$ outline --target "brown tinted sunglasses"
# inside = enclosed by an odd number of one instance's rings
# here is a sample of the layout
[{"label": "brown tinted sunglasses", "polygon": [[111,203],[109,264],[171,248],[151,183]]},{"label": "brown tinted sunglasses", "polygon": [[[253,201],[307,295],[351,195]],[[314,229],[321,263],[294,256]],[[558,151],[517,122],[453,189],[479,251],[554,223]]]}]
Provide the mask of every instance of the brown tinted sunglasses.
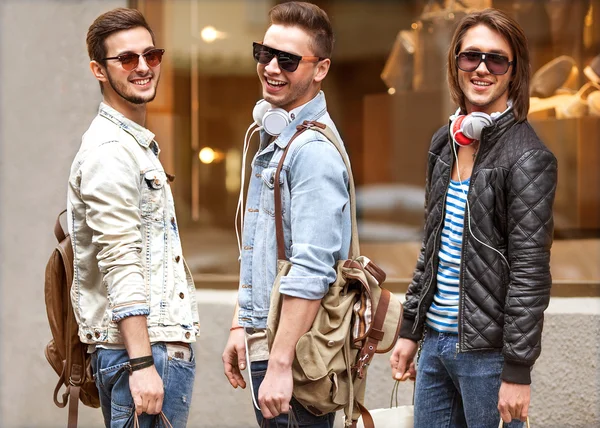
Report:
[{"label": "brown tinted sunglasses", "polygon": [[165,51],[164,49],[152,49],[148,51],[141,54],[131,53],[126,53],[118,56],[112,57],[103,58],[102,61],[112,60],[116,60],[120,61],[122,68],[127,71],[131,71],[138,67],[139,63],[140,57],[143,56],[145,61],[148,66],[153,68],[158,66],[161,63],[163,55]]}]

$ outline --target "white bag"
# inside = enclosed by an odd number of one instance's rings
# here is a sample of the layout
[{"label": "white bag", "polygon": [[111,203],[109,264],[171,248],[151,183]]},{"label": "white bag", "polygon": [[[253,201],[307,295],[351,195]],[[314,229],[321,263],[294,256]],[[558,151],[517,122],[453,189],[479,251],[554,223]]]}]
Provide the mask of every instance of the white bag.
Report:
[{"label": "white bag", "polygon": [[[373,420],[373,423],[376,428],[414,428],[414,405],[408,405],[398,406],[398,395],[399,381],[395,381],[392,391],[390,402],[390,407],[371,410],[370,414]],[[364,428],[364,424],[361,416],[357,422],[357,428]]]},{"label": "white bag", "polygon": [[[396,407],[371,410],[370,413],[373,419],[375,428],[413,428],[414,424],[414,406],[410,405],[405,405]],[[357,423],[357,428],[364,428],[361,416]]]}]

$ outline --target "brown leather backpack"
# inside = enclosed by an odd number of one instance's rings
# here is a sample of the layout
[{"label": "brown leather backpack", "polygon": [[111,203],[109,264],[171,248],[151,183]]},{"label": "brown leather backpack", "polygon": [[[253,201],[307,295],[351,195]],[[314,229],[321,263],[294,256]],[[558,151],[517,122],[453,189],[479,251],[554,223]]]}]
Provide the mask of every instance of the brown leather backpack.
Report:
[{"label": "brown leather backpack", "polygon": [[[98,389],[95,384],[91,370],[91,355],[87,353],[87,345],[81,342],[78,335],[78,325],[73,311],[70,294],[73,278],[73,250],[70,236],[64,230],[60,223],[60,218],[67,210],[60,212],[53,231],[59,243],[52,253],[46,267],[45,276],[45,298],[47,314],[52,337],[45,350],[46,358],[59,377],[53,396],[54,402],[58,407],[64,408],[70,399],[68,421],[68,428],[77,428],[78,406],[79,399],[85,405],[96,408],[100,406]],[[63,385],[67,388],[62,395],[62,401],[58,401],[58,394]]]}]

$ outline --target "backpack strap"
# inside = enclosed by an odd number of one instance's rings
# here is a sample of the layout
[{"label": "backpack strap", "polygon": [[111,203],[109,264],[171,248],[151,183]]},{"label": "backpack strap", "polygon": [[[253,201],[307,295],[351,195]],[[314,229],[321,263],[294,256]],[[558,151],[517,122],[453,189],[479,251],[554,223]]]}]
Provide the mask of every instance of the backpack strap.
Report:
[{"label": "backpack strap", "polygon": [[391,294],[389,290],[381,288],[381,295],[377,307],[371,328],[367,336],[366,342],[362,348],[357,362],[353,369],[355,369],[359,378],[363,378],[365,367],[369,365],[377,349],[378,343],[384,338],[384,332],[383,328],[388,308],[391,298]]},{"label": "backpack strap", "polygon": [[54,228],[54,233],[57,240],[59,242],[63,241],[66,238],[66,234],[60,222],[60,217],[68,211],[65,209],[58,215]]}]

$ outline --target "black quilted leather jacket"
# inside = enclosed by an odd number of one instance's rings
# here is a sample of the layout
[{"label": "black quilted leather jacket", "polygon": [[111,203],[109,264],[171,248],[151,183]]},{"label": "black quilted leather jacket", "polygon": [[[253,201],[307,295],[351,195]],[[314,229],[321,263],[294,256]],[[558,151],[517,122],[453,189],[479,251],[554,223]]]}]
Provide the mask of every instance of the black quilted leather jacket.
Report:
[{"label": "black quilted leather jacket", "polygon": [[[470,210],[470,226],[465,215],[460,278],[459,311],[459,335],[458,352],[483,351],[501,349],[504,356],[503,381],[524,384],[530,384],[530,370],[541,351],[540,347],[544,311],[549,303],[551,282],[549,262],[553,233],[553,217],[552,210],[557,180],[557,160],[539,139],[527,121],[517,123],[510,109],[483,131],[471,178],[468,199]],[[412,281],[407,291],[400,336],[417,341],[422,337],[426,313],[433,300],[436,287],[436,277],[446,194],[454,161],[449,136],[449,126],[445,125],[433,136],[428,157],[426,188],[424,239]],[[500,255],[477,242],[468,231],[469,227],[478,239],[500,251],[509,263],[509,268]]]}]

